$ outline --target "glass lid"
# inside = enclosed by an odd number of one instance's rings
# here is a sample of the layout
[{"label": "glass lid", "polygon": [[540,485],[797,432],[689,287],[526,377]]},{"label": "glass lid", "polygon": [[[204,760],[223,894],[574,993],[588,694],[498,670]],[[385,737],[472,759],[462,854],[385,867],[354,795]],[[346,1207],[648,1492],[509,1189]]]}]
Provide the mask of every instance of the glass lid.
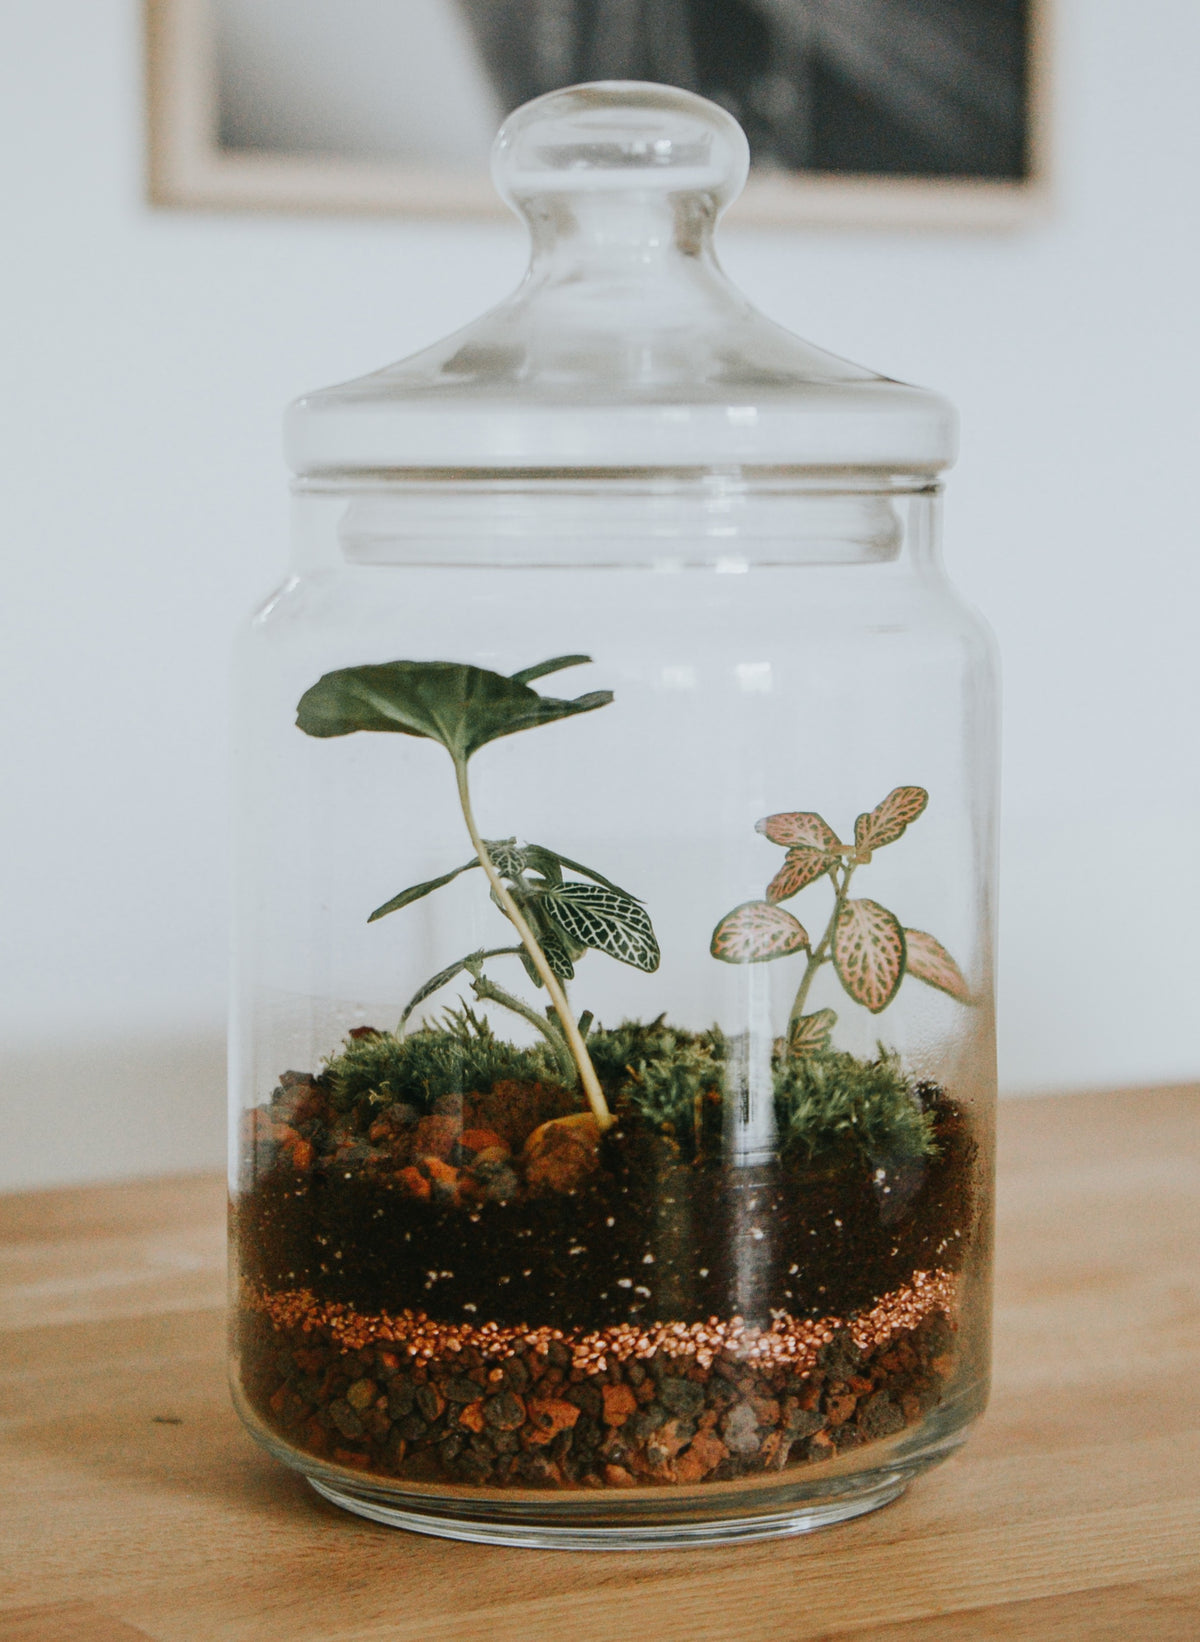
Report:
[{"label": "glass lid", "polygon": [[694,94],[659,84],[606,82],[566,88],[529,102],[506,121],[493,148],[493,175],[499,191],[530,228],[529,270],[514,293],[465,329],[396,365],[300,399],[287,412],[288,461],[300,475],[442,471],[663,470],[757,467],[931,476],[954,460],[955,414],[944,398],[853,366],[803,341],[762,315],[724,275],[712,245],[716,222],[746,181],[749,151],[742,129],[723,109]]}]

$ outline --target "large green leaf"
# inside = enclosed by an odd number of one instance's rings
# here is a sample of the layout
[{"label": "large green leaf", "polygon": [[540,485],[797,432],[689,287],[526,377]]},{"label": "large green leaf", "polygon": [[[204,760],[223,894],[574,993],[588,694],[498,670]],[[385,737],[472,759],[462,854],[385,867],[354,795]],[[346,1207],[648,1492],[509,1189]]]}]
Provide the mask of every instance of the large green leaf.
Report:
[{"label": "large green leaf", "polygon": [[623,892],[593,884],[568,883],[538,896],[539,906],[550,916],[569,942],[580,947],[601,951],[644,972],[652,973],[659,967],[660,951],[649,917],[641,905]]},{"label": "large green leaf", "polygon": [[374,910],[369,916],[368,922],[375,921],[418,900],[449,883],[462,873],[480,865],[477,858],[437,878],[409,888]]},{"label": "large green leaf", "polygon": [[902,926],[892,913],[871,899],[845,901],[838,916],[832,946],[835,969],[846,991],[873,1013],[879,1013],[891,1002],[901,981],[905,964],[905,936]]},{"label": "large green leaf", "polygon": [[[523,911],[534,929],[540,947],[552,972],[560,981],[569,982],[575,977],[574,960],[585,948],[570,945],[542,909],[542,896],[528,898],[523,906]],[[521,960],[531,981],[540,988],[544,983],[529,952],[523,946],[520,950]]]},{"label": "large green leaf", "polygon": [[524,949],[520,947],[509,947],[497,949],[479,949],[441,970],[427,981],[411,998],[403,1011],[399,1024],[401,1031],[414,1009],[465,970],[469,970],[477,974],[479,966],[486,960],[498,956],[523,954]]},{"label": "large green leaf", "polygon": [[808,948],[809,938],[803,926],[787,911],[766,901],[745,903],[724,917],[713,932],[710,948],[712,956],[726,962],[738,964],[766,961]]},{"label": "large green leaf", "polygon": [[324,675],[300,699],[296,724],[308,735],[331,738],[360,731],[393,732],[436,740],[461,764],[491,740],[601,707],[612,701],[611,691],[595,691],[572,700],[541,696],[524,681],[529,674],[587,659],[572,657],[545,664],[512,678],[471,665],[461,663],[398,661],[339,669]]},{"label": "large green leaf", "polygon": [[554,658],[515,672],[511,677],[518,682],[528,684],[537,679],[571,667],[589,663],[592,659],[587,655],[573,654]]},{"label": "large green leaf", "polygon": [[531,845],[526,847],[526,853],[529,863],[544,873],[547,878],[552,878],[552,873],[546,871],[545,860],[549,858],[560,866],[579,873],[589,878],[598,884],[631,901],[640,902],[641,898],[634,896],[593,869],[544,847]]}]

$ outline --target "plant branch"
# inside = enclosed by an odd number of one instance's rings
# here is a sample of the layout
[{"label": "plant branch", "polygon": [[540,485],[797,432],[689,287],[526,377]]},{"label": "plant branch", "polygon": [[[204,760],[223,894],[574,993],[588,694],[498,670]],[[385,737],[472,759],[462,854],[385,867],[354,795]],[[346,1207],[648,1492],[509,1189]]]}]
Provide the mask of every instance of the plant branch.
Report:
[{"label": "plant branch", "polygon": [[803,1015],[812,981],[820,967],[830,959],[829,950],[840,914],[845,903],[849,885],[855,869],[853,864],[847,862],[842,869],[843,873],[840,886],[835,876],[835,902],[828,924],[816,948],[810,950],[805,970],[790,1012],[788,1024],[789,1028]]},{"label": "plant branch", "polygon": [[511,893],[497,872],[476,826],[470,799],[465,759],[454,758],[460,803],[470,839],[498,902],[514,926],[551,999],[589,1104],[602,1131],[610,1127],[613,1121],[598,1078],[558,977],[554,974],[537,939]]},{"label": "plant branch", "polygon": [[569,1048],[560,1032],[548,1018],[480,973],[472,978],[472,989],[479,1000],[493,1002],[516,1013],[533,1025],[547,1040],[561,1069],[569,1080],[574,1080],[576,1069]]}]

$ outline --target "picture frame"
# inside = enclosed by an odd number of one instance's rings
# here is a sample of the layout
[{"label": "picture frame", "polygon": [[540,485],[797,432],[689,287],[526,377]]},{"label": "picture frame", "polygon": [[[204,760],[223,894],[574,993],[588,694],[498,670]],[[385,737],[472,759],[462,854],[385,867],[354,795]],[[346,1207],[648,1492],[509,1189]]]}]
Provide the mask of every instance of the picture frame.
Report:
[{"label": "picture frame", "polygon": [[[384,156],[236,144],[222,138],[230,73],[228,31],[230,7],[263,5],[266,0],[144,0],[147,109],[147,185],[150,202],[164,208],[476,218],[504,214],[481,159],[451,164],[419,154],[404,160]],[[755,168],[730,217],[753,225],[912,229],[1014,229],[1044,215],[1052,190],[1049,152],[1051,0],[1024,0],[1024,50],[1020,139],[1023,157],[1019,175],[914,175]],[[898,4],[936,8],[941,0],[854,0],[860,6]],[[802,0],[748,0],[778,10]],[[821,0],[814,10],[831,10],[838,0]],[[423,0],[424,7],[453,4],[453,0]]]}]

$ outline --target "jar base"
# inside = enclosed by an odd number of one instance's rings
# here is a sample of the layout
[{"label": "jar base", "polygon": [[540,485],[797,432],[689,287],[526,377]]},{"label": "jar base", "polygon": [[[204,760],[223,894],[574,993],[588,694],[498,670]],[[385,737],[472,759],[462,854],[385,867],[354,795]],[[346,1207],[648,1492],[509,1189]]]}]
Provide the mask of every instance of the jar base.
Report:
[{"label": "jar base", "polygon": [[799,1500],[785,1509],[705,1520],[665,1522],[630,1522],[615,1526],[574,1526],[558,1521],[489,1521],[484,1515],[463,1516],[408,1510],[389,1504],[366,1488],[360,1489],[308,1475],[306,1479],[317,1494],[343,1509],[383,1525],[433,1536],[499,1546],[567,1550],[655,1550],[714,1545],[798,1535],[840,1523],[881,1508],[902,1495],[914,1475],[906,1468],[845,1481],[848,1489],[834,1498]]}]

